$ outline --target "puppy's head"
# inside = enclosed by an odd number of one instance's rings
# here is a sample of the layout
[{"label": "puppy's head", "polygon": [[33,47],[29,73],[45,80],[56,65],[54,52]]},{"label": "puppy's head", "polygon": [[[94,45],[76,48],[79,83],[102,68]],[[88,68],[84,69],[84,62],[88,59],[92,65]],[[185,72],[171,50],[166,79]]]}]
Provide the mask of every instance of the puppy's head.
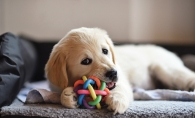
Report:
[{"label": "puppy's head", "polygon": [[95,76],[102,80],[106,82],[109,88],[113,88],[117,79],[117,72],[115,64],[115,59],[113,51],[113,44],[111,40],[107,34],[106,31],[96,28],[78,28],[80,29],[76,29],[72,30],[54,46],[49,59],[47,63],[45,68],[46,76],[50,81],[52,84],[56,86],[62,90],[66,87],[69,86],[73,86],[74,82],[79,79],[83,76]]}]

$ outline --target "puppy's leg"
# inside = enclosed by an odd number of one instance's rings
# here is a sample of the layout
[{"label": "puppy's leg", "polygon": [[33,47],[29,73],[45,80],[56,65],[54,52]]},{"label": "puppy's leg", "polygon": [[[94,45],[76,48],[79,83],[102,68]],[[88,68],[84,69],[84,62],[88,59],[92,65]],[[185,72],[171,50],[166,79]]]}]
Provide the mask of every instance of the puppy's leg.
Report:
[{"label": "puppy's leg", "polygon": [[133,94],[132,89],[128,81],[124,79],[123,80],[119,80],[116,85],[116,86],[112,91],[111,89],[111,93],[108,96],[106,100],[106,104],[108,105],[108,109],[114,111],[114,114],[119,113],[120,113],[120,114],[125,112],[128,108],[130,104],[133,100]]},{"label": "puppy's leg", "polygon": [[182,65],[164,64],[152,64],[150,67],[150,71],[155,77],[157,79],[167,86],[168,88],[172,89],[189,90],[194,90],[195,88],[195,73],[190,70],[183,65],[181,64]]},{"label": "puppy's leg", "polygon": [[77,108],[78,107],[77,100],[77,96],[75,92],[73,91],[73,87],[69,87],[65,88],[61,94],[61,104],[67,108]]}]

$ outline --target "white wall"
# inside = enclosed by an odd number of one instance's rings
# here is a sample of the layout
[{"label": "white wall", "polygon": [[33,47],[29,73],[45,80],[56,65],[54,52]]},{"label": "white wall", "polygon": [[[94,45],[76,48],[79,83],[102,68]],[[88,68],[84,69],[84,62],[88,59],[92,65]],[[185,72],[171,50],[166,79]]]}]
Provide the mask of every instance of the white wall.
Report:
[{"label": "white wall", "polygon": [[124,42],[141,42],[158,43],[181,44],[195,44],[195,0],[111,0],[68,0],[23,0],[0,0],[0,33],[7,32],[7,31],[12,32],[15,34],[25,34],[40,40],[58,40],[62,38],[69,30],[83,26],[88,27],[99,27],[107,30],[111,38],[118,42],[119,41]]},{"label": "white wall", "polygon": [[104,29],[108,31],[111,37],[110,38],[123,40],[128,38],[128,0],[121,1],[119,0],[108,1],[90,0],[84,0],[86,1],[78,0],[67,0],[69,1],[61,0],[50,0],[52,1],[44,0],[3,0],[5,8],[4,7],[5,12],[4,23],[5,24],[4,31],[10,31],[17,34],[23,33],[40,39],[59,39],[63,37],[67,32],[74,28],[83,27],[83,26],[88,27],[99,27]]},{"label": "white wall", "polygon": [[130,39],[134,42],[146,42],[149,40],[152,42],[174,43],[181,44],[185,43],[190,44],[192,43],[195,44],[195,0],[143,0],[132,0],[129,7],[130,9],[129,22],[130,20],[129,29],[130,27],[129,35]]}]

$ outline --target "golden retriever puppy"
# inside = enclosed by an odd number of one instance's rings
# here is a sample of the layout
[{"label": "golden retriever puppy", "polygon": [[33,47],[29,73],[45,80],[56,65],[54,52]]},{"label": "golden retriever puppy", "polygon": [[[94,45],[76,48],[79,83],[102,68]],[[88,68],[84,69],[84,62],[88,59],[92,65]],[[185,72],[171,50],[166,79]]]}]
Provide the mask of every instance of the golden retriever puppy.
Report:
[{"label": "golden retriever puppy", "polygon": [[109,37],[106,31],[96,28],[81,28],[77,29],[72,30],[54,46],[49,59],[47,63],[45,68],[45,72],[46,76],[49,80],[53,89],[62,92],[61,97],[61,103],[65,106],[69,108],[78,108],[77,102],[76,95],[73,91],[73,85],[76,80],[81,79],[82,76],[88,76],[92,75],[97,77],[106,82],[108,87],[111,91],[106,100],[106,104],[108,105],[108,109],[114,111],[114,113],[124,113],[128,108],[130,104],[133,100],[133,96],[132,87],[138,87],[146,89],[154,89],[158,87],[156,81],[160,82],[168,88],[171,89],[176,89],[187,90],[195,88],[195,74],[184,66],[181,60],[174,54],[160,47],[152,45],[136,45],[114,46],[112,41]]}]

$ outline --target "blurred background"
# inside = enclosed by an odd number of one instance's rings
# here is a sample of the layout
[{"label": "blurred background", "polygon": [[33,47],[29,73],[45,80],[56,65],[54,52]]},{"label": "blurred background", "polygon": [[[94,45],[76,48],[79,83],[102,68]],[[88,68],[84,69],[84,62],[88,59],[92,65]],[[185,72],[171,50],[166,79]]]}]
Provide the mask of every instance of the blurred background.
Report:
[{"label": "blurred background", "polygon": [[98,27],[106,30],[114,42],[125,43],[153,43],[160,44],[183,45],[191,45],[195,44],[195,0],[126,0],[104,0],[106,1],[98,0],[0,0],[0,34],[7,32],[11,32],[17,35],[24,35],[30,37],[34,40],[39,42],[48,41],[57,41],[61,39],[67,32],[74,28],[85,27]]},{"label": "blurred background", "polygon": [[[33,74],[33,81],[45,79],[44,74],[44,68],[53,47],[66,33],[75,28],[86,27],[98,27],[106,30],[113,41],[117,44],[123,43],[140,44],[151,43],[162,46],[167,49],[176,53],[180,57],[187,54],[195,54],[195,0],[103,0],[33,0],[0,0],[0,34],[7,32],[11,32],[22,39],[27,39],[32,43],[32,48],[28,47],[24,50],[31,51],[36,50],[32,54],[36,60],[35,65],[35,74]],[[192,65],[191,62],[187,65]],[[192,68],[195,68],[194,64]]]}]

